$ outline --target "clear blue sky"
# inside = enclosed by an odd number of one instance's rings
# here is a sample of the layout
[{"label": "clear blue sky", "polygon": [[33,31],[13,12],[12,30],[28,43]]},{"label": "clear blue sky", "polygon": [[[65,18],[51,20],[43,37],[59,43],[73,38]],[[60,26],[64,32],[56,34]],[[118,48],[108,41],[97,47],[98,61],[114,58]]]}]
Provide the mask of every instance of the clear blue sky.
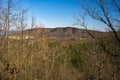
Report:
[{"label": "clear blue sky", "polygon": [[[37,23],[41,23],[45,25],[47,27],[52,27],[52,28],[56,27],[60,27],[73,26],[72,24],[74,21],[74,20],[73,16],[79,13],[79,12],[82,13],[83,11],[84,10],[80,7],[80,3],[83,3],[82,0],[22,0],[22,3],[25,8],[29,8],[28,14],[31,16],[35,16],[37,20]],[[101,23],[91,19],[90,17],[88,22],[87,20],[88,26],[89,29],[102,30],[106,29],[105,25],[101,24]],[[95,4],[91,3],[92,2],[88,0],[89,2],[90,3],[85,3],[86,5],[91,4],[89,5],[93,5]]]},{"label": "clear blue sky", "polygon": [[37,21],[41,22],[43,24],[47,27],[59,27],[72,26],[72,22],[74,21],[73,16],[79,12],[80,11],[79,0],[23,0],[23,2],[22,2],[25,8],[30,8],[28,12],[30,16],[31,15],[32,17],[32,15],[36,17]]}]

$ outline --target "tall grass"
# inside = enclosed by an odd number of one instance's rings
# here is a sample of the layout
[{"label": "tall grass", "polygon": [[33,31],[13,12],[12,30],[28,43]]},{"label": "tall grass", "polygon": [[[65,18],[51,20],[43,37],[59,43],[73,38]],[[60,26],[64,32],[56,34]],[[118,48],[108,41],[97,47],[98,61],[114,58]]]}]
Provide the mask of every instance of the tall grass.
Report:
[{"label": "tall grass", "polygon": [[[0,76],[1,80],[82,80],[93,79],[97,80],[101,79],[110,80],[112,79],[117,80],[116,75],[118,78],[118,74],[114,73],[115,69],[114,70],[115,67],[113,63],[115,60],[119,61],[119,59],[117,60],[118,59],[112,57],[111,54],[118,53],[120,48],[119,47],[113,39],[104,38],[100,38],[99,41],[100,42],[89,39],[85,41],[87,42],[81,40],[75,39],[69,39],[69,43],[67,39],[50,39],[46,37],[41,38],[31,39],[25,40],[27,39],[21,40],[19,40],[9,39],[9,44],[8,53],[6,53],[6,51],[4,47],[4,40],[1,40],[5,37],[1,37],[0,45]],[[99,43],[106,45],[106,49],[111,53],[107,53]],[[116,68],[117,70],[119,69],[117,68]]]}]

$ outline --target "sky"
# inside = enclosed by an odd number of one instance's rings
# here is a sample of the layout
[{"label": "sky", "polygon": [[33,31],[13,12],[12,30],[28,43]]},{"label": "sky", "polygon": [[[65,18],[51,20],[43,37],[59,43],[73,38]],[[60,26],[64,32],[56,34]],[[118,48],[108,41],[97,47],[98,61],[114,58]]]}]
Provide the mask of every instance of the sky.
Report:
[{"label": "sky", "polygon": [[[49,28],[64,27],[70,27],[68,26],[72,27],[71,26],[73,27],[84,28],[82,27],[78,25],[79,26],[74,26],[73,24],[75,21],[74,16],[79,15],[77,14],[82,13],[85,11],[81,8],[80,3],[83,3],[82,1],[83,0],[22,0],[22,6],[26,8],[29,8],[28,13],[29,16],[32,16],[36,18],[36,22],[38,23],[37,25],[41,24],[41,23],[45,25],[45,27]],[[103,24],[97,21],[93,20],[89,17],[87,22],[88,29],[97,30],[99,30],[103,31],[107,29],[107,27]],[[90,4],[92,6],[96,6],[89,0],[88,1],[88,3],[84,3],[84,4],[86,5]],[[28,22],[30,19],[29,17],[29,19]]]},{"label": "sky", "polygon": [[60,27],[73,26],[72,24],[74,20],[73,17],[75,15],[80,11],[79,0],[23,0],[23,2],[22,3],[25,8],[29,8],[29,11],[28,12],[30,16],[32,16],[36,17],[36,21],[41,23],[45,25],[47,27]]}]

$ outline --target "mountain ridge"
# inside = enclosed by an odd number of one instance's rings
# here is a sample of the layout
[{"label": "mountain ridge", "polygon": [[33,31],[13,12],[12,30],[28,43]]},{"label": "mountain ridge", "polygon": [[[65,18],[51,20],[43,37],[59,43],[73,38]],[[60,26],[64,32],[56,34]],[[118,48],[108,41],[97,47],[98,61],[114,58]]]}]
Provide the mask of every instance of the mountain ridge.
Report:
[{"label": "mountain ridge", "polygon": [[[39,34],[39,36],[43,35],[47,35],[45,36],[49,37],[64,38],[79,38],[83,37],[86,38],[90,38],[91,37],[85,29],[82,29],[74,27],[59,27],[55,28],[37,28],[29,29],[24,32],[29,33],[31,33],[31,35],[35,35]],[[90,33],[97,37],[100,36],[104,35],[108,32],[103,32],[92,30],[88,30]]]},{"label": "mountain ridge", "polygon": [[84,29],[82,29],[74,27],[64,27],[50,28],[44,28],[40,27],[42,28],[34,28],[21,31],[15,31],[9,32],[10,34],[9,35],[11,36],[18,35],[22,34],[27,36],[28,35],[34,37],[43,37],[44,36],[54,38],[91,38],[91,37],[88,33],[88,32],[95,36],[95,37],[99,37],[107,34],[109,32],[104,32],[92,30],[87,30],[87,31]]}]

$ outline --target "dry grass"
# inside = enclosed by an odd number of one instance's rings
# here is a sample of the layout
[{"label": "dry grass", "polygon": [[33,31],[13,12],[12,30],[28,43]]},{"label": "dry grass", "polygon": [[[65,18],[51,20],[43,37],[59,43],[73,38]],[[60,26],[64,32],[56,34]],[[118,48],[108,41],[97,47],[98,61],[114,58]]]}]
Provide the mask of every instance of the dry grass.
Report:
[{"label": "dry grass", "polygon": [[[1,37],[0,46],[1,44],[0,51],[0,78],[3,80],[86,80],[92,78],[96,80],[100,79],[100,78],[104,79],[109,80],[112,78],[113,78],[113,66],[114,66],[111,62],[111,56],[107,55],[109,54],[105,52],[102,47],[97,44],[99,43],[92,40],[89,40],[81,42],[83,40],[75,39],[50,39],[46,37],[41,38],[20,40],[9,39],[9,45],[8,49],[6,49],[6,45],[3,43],[5,43],[4,38]],[[114,44],[104,43],[110,45],[105,47],[107,47],[112,51],[111,45],[112,46],[116,47],[116,48],[114,52],[116,52],[119,50],[117,46],[113,43]],[[101,68],[100,70],[99,72],[99,68]]]}]

